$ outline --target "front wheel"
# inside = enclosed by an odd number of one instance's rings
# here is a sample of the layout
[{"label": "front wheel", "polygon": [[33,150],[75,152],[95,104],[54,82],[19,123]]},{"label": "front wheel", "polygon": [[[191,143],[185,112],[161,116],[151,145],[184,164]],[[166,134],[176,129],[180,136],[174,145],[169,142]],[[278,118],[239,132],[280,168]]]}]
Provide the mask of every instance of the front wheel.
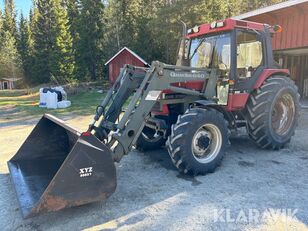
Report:
[{"label": "front wheel", "polygon": [[184,115],[180,115],[177,122],[172,126],[171,133],[166,144],[168,149],[169,154],[174,164],[178,169],[181,172],[192,175],[204,174],[213,172],[220,164],[224,154],[228,141],[228,125],[222,114],[216,110],[210,109],[193,108],[187,111]]}]

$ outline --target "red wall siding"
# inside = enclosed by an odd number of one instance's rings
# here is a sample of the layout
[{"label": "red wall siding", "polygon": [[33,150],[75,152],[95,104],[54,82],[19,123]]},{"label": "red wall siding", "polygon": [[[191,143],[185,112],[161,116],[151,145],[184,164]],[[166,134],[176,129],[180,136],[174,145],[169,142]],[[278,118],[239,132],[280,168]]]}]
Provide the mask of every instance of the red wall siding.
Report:
[{"label": "red wall siding", "polygon": [[277,24],[281,25],[283,29],[282,33],[274,34],[273,39],[273,49],[276,50],[289,49],[293,48],[308,47],[308,28],[308,11],[308,2],[297,5],[283,9],[247,18],[247,20],[273,25]]},{"label": "red wall siding", "polygon": [[129,52],[127,50],[123,50],[122,52],[109,63],[109,79],[111,83],[115,82],[115,81],[118,76],[120,72],[120,69],[126,64],[130,64],[136,66],[140,66],[144,67],[145,66],[143,62],[142,62]]}]

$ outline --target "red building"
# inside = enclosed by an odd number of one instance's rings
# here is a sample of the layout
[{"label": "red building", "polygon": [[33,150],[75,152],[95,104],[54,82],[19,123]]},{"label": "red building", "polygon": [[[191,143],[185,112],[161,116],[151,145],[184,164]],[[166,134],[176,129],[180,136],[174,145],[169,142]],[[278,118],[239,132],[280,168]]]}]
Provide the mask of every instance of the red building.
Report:
[{"label": "red building", "polygon": [[126,64],[130,64],[136,66],[146,67],[150,65],[149,64],[134,52],[128,48],[124,47],[105,63],[105,65],[108,65],[109,69],[109,82],[114,83],[120,72],[120,69]]},{"label": "red building", "polygon": [[273,46],[275,58],[283,67],[289,69],[291,73],[291,76],[294,80],[299,88],[300,93],[302,97],[308,97],[308,19],[308,0],[291,0],[253,11],[234,17],[234,19],[241,19],[273,25],[277,24],[282,26],[283,31],[273,35]]}]

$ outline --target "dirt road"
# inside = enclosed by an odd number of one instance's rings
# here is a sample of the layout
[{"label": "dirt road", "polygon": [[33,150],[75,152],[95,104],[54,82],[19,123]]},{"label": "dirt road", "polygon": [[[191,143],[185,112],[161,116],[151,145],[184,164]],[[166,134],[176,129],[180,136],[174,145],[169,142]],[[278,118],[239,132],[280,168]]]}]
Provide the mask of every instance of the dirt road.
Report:
[{"label": "dirt road", "polygon": [[[136,151],[132,152],[117,165],[118,185],[116,192],[108,201],[65,210],[55,213],[44,214],[40,216],[26,220],[22,220],[15,194],[9,178],[6,162],[16,152],[35,124],[36,118],[30,124],[27,120],[0,126],[0,230],[127,230],[274,230],[308,230],[308,109],[302,113],[299,127],[294,138],[288,147],[279,151],[267,151],[256,148],[245,135],[231,139],[232,145],[228,151],[220,168],[212,174],[190,178],[178,174],[168,157],[167,152],[163,149],[154,152],[140,153]],[[68,121],[81,129],[86,127],[90,117],[80,117]]]}]

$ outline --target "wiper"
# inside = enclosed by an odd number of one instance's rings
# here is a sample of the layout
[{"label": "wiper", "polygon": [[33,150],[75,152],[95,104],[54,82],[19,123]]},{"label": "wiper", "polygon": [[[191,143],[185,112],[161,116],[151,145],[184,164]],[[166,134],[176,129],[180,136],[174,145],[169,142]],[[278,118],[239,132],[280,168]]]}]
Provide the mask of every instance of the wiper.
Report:
[{"label": "wiper", "polygon": [[189,59],[190,61],[195,54],[201,45],[206,39],[206,37],[202,39],[197,46],[190,57]]}]

